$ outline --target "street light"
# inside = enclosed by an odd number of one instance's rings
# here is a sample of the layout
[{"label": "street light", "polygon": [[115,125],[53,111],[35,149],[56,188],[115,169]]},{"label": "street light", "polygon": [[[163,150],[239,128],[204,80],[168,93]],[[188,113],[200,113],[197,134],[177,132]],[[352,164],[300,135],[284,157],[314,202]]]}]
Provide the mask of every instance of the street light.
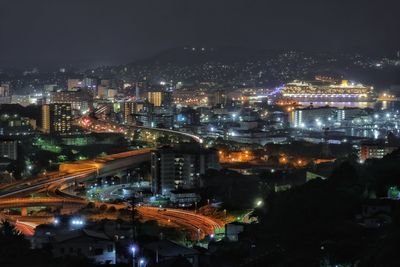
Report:
[{"label": "street light", "polygon": [[135,245],[131,245],[130,250],[132,253],[132,267],[135,267],[136,265],[136,253],[137,249]]},{"label": "street light", "polygon": [[142,257],[139,261],[139,267],[145,266],[145,261]]}]

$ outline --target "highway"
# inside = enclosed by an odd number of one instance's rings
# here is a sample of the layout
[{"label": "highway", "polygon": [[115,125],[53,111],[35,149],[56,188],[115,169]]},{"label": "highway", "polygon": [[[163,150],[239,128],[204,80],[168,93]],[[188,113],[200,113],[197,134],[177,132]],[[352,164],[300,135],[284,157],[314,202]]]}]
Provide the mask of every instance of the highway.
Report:
[{"label": "highway", "polygon": [[[174,227],[190,233],[193,240],[202,239],[209,235],[213,234],[215,230],[224,226],[223,222],[189,211],[176,209],[161,209],[153,207],[141,206],[137,206],[136,209],[141,217],[144,221],[151,220],[156,220],[161,225],[169,227]],[[0,209],[7,208],[32,207],[37,206],[62,206],[66,205],[71,206],[73,205],[83,207],[90,203],[87,200],[70,197],[45,197],[43,198],[8,198],[0,200]],[[25,233],[29,233],[28,228],[37,224],[26,222],[23,217],[20,217],[17,225],[19,230],[23,229]],[[108,204],[111,206],[118,206],[119,209],[127,206],[119,204],[120,205]],[[105,203],[98,202],[95,206],[99,206]]]},{"label": "highway", "polygon": [[14,187],[8,187],[7,190],[2,190],[0,193],[0,199],[5,198],[16,197],[14,196],[24,195],[42,190],[43,189],[52,184],[66,182],[70,180],[81,179],[86,178],[92,174],[95,174],[96,170],[89,170],[80,173],[76,173],[63,175],[59,177],[50,179],[44,179],[32,180],[28,182],[18,184]]},{"label": "highway", "polygon": [[[87,205],[88,201],[66,193],[59,190],[62,185],[70,181],[81,180],[124,168],[150,160],[151,149],[141,149],[97,158],[93,160],[87,160],[63,164],[60,167],[59,172],[54,173],[50,176],[42,177],[26,181],[17,182],[0,187],[0,208],[11,208],[41,206],[80,205],[82,206]],[[158,208],[141,206],[137,208],[138,212],[144,220],[155,220],[162,225],[176,228],[190,233],[193,240],[202,239],[208,235],[213,234],[216,229],[224,226],[223,223],[205,216],[188,211],[176,209],[159,210]],[[82,119],[81,124],[87,128],[96,131],[106,131],[125,132],[134,128],[171,133],[180,135],[191,139],[196,142],[201,143],[202,139],[197,136],[166,129],[149,128],[138,126],[128,126],[131,128],[126,128],[113,124],[107,124],[106,129],[103,122],[103,124],[88,123],[86,119]],[[13,223],[25,234],[29,235],[33,234],[34,223],[25,222],[22,217]],[[46,190],[48,197],[42,198],[22,198],[20,197],[34,192],[38,192]]]},{"label": "highway", "polygon": [[64,164],[60,165],[60,169],[59,174],[55,174],[50,177],[43,177],[26,181],[9,184],[0,191],[0,198],[5,198],[14,197],[35,192],[40,191],[53,184],[61,184],[70,181],[86,179],[95,175],[130,167],[135,164],[139,164],[150,160],[150,153],[151,149],[141,149],[100,157],[93,160],[87,160]]},{"label": "highway", "polygon": [[146,220],[156,220],[160,224],[166,226],[178,228],[187,231],[191,233],[191,238],[194,240],[200,240],[214,233],[216,229],[224,227],[224,223],[219,221],[190,211],[175,209],[162,209],[151,207],[145,207],[141,206],[136,208],[139,214]]},{"label": "highway", "polygon": [[37,224],[30,222],[22,222],[12,216],[5,215],[1,213],[0,214],[0,221],[8,220],[6,221],[8,221],[15,226],[16,229],[21,233],[26,236],[32,236],[34,233],[35,229],[38,224]]},{"label": "highway", "polygon": [[46,197],[44,198],[6,198],[0,200],[0,209],[11,208],[31,207],[50,206],[75,205],[80,206],[85,206],[89,202],[83,199],[72,198],[50,197]]},{"label": "highway", "polygon": [[199,136],[187,133],[169,129],[159,128],[154,128],[141,126],[131,125],[120,125],[116,123],[110,122],[106,122],[92,119],[88,117],[82,117],[79,121],[79,126],[91,131],[96,132],[111,132],[126,133],[135,129],[147,130],[148,131],[158,132],[176,135],[186,138],[190,139],[195,142],[199,143],[203,143],[203,139]]},{"label": "highway", "polygon": [[37,224],[30,223],[28,222],[16,221],[15,224],[16,229],[20,231],[23,235],[28,236],[33,236],[35,232],[35,227],[36,229]]}]

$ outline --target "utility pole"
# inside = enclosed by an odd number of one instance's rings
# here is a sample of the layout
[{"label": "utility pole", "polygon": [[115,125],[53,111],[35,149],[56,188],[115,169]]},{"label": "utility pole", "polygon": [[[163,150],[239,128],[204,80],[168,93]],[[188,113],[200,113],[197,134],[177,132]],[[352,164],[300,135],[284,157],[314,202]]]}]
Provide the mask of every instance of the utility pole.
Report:
[{"label": "utility pole", "polygon": [[137,245],[136,231],[135,216],[135,197],[134,194],[131,198],[131,206],[132,232],[132,242],[134,245],[135,251],[131,251],[133,252],[132,259],[132,266],[135,267],[136,267],[136,259],[139,247]]}]

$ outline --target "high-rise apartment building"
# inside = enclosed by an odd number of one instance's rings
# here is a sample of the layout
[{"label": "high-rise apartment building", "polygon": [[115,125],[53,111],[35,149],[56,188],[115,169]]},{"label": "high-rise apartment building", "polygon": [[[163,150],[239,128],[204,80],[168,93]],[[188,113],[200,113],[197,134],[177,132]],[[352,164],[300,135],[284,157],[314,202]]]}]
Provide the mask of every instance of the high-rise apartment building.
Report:
[{"label": "high-rise apartment building", "polygon": [[72,110],[76,110],[80,113],[86,112],[92,104],[93,100],[93,97],[91,92],[87,89],[78,89],[80,90],[72,91],[67,91],[53,92],[51,95],[50,99],[50,103],[54,104],[55,103],[66,103],[71,104],[71,106]]},{"label": "high-rise apartment building", "polygon": [[162,105],[163,97],[163,92],[159,91],[152,91],[148,92],[148,101],[154,105],[156,107],[160,107]]},{"label": "high-rise apartment building", "polygon": [[183,188],[184,189],[189,189],[195,187],[199,182],[199,177],[204,174],[209,169],[220,169],[219,160],[217,151],[213,149],[206,149],[202,148],[197,144],[181,144],[174,147],[166,147],[158,149],[152,152],[151,164],[152,184],[152,192],[158,194],[168,194],[172,190]]},{"label": "high-rise apartment building", "polygon": [[48,104],[42,105],[42,130],[44,133],[51,134],[55,133],[56,134],[65,134],[71,131],[72,119],[72,113],[71,104],[67,103],[57,103],[53,104]]},{"label": "high-rise apartment building", "polygon": [[159,90],[161,91],[149,91],[148,94],[147,100],[156,107],[160,107],[169,108],[172,104],[172,93],[167,91],[163,91]]}]

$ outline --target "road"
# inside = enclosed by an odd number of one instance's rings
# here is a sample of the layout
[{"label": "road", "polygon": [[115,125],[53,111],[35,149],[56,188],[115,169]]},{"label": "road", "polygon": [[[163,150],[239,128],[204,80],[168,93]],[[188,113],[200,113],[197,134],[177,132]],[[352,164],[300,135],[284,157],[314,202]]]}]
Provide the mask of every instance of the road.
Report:
[{"label": "road", "polygon": [[28,236],[33,236],[35,232],[35,227],[36,229],[37,224],[29,223],[28,222],[16,221],[15,224],[15,226],[23,235]]},{"label": "road", "polygon": [[150,160],[150,155],[151,149],[146,148],[146,149],[135,150],[111,155],[100,157],[93,160],[87,160],[74,162],[61,165],[59,173],[55,173],[50,177],[42,177],[26,181],[9,184],[0,190],[0,198],[14,197],[42,190],[53,184],[60,183],[88,178],[95,175],[116,170],[131,167],[134,163],[139,164]]},{"label": "road", "polygon": [[131,125],[120,125],[116,123],[100,121],[88,117],[84,117],[79,120],[79,125],[84,128],[91,131],[98,132],[111,132],[126,133],[135,129],[140,129],[149,131],[158,132],[176,135],[181,137],[188,138],[198,143],[203,143],[203,139],[199,136],[187,133],[169,129],[159,128],[154,128],[141,126]]},{"label": "road", "polygon": [[35,228],[38,224],[33,223],[29,222],[22,222],[12,216],[10,216],[0,213],[0,221],[4,221],[6,220],[8,221],[15,226],[16,229],[24,235],[27,236],[31,236],[34,234]]},{"label": "road", "polygon": [[[50,177],[42,177],[28,181],[9,184],[0,189],[0,208],[36,206],[73,205],[86,205],[88,201],[63,193],[59,188],[64,184],[70,181],[85,179],[98,174],[103,171],[110,171],[133,165],[132,161],[126,161],[126,159],[133,158],[138,162],[142,162],[150,160],[150,149],[141,149],[143,150],[130,151],[112,155],[97,158],[93,160],[87,160],[61,165],[59,173],[54,174]],[[139,213],[144,220],[156,220],[162,225],[174,227],[191,233],[192,239],[202,239],[208,235],[213,234],[216,229],[223,227],[223,223],[213,219],[189,211],[174,209],[161,210],[151,207],[137,207]],[[100,124],[89,123],[86,119],[82,119],[80,124],[90,130],[105,131],[126,132],[134,128],[157,131],[180,135],[187,138],[188,137],[198,143],[202,143],[202,139],[197,136],[167,129],[148,128],[137,126],[130,126],[127,128],[114,124]],[[28,235],[33,234],[34,223],[23,222],[21,218],[15,223],[21,231]],[[46,190],[49,197],[45,198],[17,198],[20,196],[35,192],[38,192]]]},{"label": "road", "polygon": [[73,199],[57,197],[48,197],[44,198],[5,198],[0,200],[0,209],[11,208],[31,207],[52,206],[75,205],[80,206],[84,206],[88,204],[88,201],[87,201],[83,199]]},{"label": "road", "polygon": [[10,186],[5,190],[0,191],[0,198],[8,198],[17,196],[27,194],[41,190],[47,186],[50,186],[51,184],[58,183],[66,182],[70,180],[81,179],[86,178],[92,174],[96,173],[96,170],[87,170],[87,171],[69,174],[63,175],[59,177],[47,179],[32,180],[28,182],[16,184],[14,187]]},{"label": "road", "polygon": [[212,234],[214,234],[215,230],[224,227],[224,223],[214,219],[189,211],[177,209],[162,209],[151,207],[145,207],[141,206],[136,208],[139,214],[145,219],[152,220],[156,220],[160,224],[165,226],[174,227],[190,232],[192,239],[196,240],[200,240]]},{"label": "road", "polygon": [[[156,220],[161,225],[177,228],[191,233],[192,240],[202,239],[209,235],[214,234],[215,230],[224,226],[222,222],[210,218],[190,211],[175,209],[161,209],[152,207],[138,206],[136,208],[143,220]],[[82,199],[62,197],[48,197],[44,198],[18,198],[0,199],[0,208],[39,206],[54,206],[75,205],[85,207],[89,202],[89,201]],[[22,216],[15,223],[19,230],[29,234],[30,229],[32,230],[36,224],[26,222]],[[109,204],[112,206],[118,206],[118,208],[127,207],[125,206]],[[99,202],[98,201],[97,206],[98,206],[104,203]]]}]

